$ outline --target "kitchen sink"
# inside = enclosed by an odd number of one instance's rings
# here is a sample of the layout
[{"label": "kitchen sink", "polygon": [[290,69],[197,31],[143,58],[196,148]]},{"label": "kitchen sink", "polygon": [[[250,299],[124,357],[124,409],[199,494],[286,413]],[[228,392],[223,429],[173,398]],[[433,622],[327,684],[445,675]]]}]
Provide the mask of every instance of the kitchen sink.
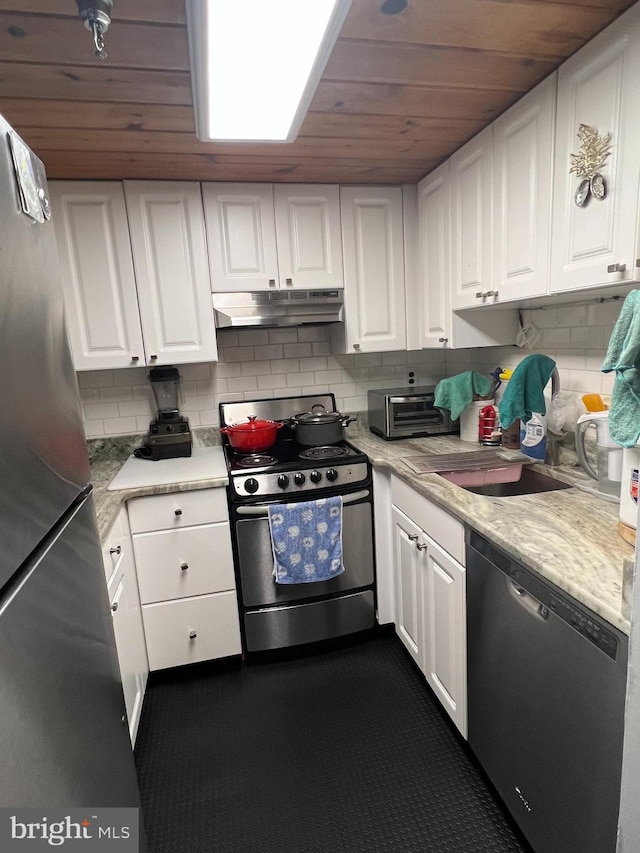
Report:
[{"label": "kitchen sink", "polygon": [[570,484],[542,474],[527,467],[523,467],[520,479],[511,482],[489,483],[479,485],[459,486],[467,491],[480,495],[492,497],[505,497],[535,494],[571,488]]}]

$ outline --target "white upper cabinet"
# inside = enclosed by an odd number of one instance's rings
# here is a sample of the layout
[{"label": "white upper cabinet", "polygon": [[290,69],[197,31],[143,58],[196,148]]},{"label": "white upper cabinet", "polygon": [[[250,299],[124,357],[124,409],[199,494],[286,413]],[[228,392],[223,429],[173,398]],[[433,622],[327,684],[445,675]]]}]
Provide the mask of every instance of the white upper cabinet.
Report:
[{"label": "white upper cabinet", "polygon": [[249,184],[205,183],[202,187],[212,284],[213,291],[247,291],[264,290],[278,287],[278,261],[276,241],[273,189],[272,184]]},{"label": "white upper cabinet", "polygon": [[481,132],[449,159],[451,179],[451,229],[452,307],[456,309],[494,303],[496,290],[492,278],[493,175],[493,124]]},{"label": "white upper cabinet", "polygon": [[54,222],[62,275],[67,323],[75,368],[79,370],[119,368],[144,364],[145,359],[124,195],[122,184],[113,182],[51,181],[50,186]]},{"label": "white upper cabinet", "polygon": [[[640,138],[640,111],[637,106],[640,87],[640,6],[635,5],[559,68],[556,148],[554,185],[551,292],[561,292],[632,280],[637,273],[635,265],[639,257],[637,235],[638,193],[640,170],[639,142]],[[593,129],[602,137],[611,134],[611,154],[596,171],[603,176],[607,195],[600,200],[591,195],[582,207],[575,203],[576,192],[583,179],[569,173],[572,154],[580,154],[581,144],[577,134],[582,123]]]},{"label": "white upper cabinet", "polygon": [[547,294],[549,279],[551,207],[556,88],[556,76],[554,73],[494,122],[494,211],[493,278],[500,302]]},{"label": "white upper cabinet", "polygon": [[179,182],[125,181],[125,190],[144,339],[149,364],[173,364],[217,359],[217,351],[201,195],[199,183]]},{"label": "white upper cabinet", "polygon": [[344,288],[346,339],[346,352],[373,352],[406,350],[405,282],[402,187],[341,187],[341,205],[344,252]]},{"label": "white upper cabinet", "polygon": [[206,183],[202,184],[213,292],[266,290],[273,289],[333,289],[343,287],[343,269],[339,190],[335,185],[286,185]]},{"label": "white upper cabinet", "polygon": [[445,347],[450,343],[452,318],[451,311],[450,186],[449,180],[450,170],[448,161],[422,180],[418,185],[419,253],[419,300],[417,315],[420,319],[419,348]]},{"label": "white upper cabinet", "polygon": [[274,191],[277,243],[280,281],[281,285],[305,289],[331,289],[343,287],[343,258],[340,219],[340,204],[339,189],[337,185],[276,185]]}]

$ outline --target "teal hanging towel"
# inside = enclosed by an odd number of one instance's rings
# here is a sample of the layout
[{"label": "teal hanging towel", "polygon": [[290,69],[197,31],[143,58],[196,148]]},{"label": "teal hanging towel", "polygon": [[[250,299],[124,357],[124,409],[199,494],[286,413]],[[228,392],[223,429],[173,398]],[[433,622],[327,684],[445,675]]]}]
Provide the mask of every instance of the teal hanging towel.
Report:
[{"label": "teal hanging towel", "polygon": [[640,438],[640,290],[634,290],[627,295],[612,333],[602,369],[603,373],[616,372],[610,408],[609,421],[609,430],[611,438],[623,447],[633,447]]},{"label": "teal hanging towel", "polygon": [[478,397],[488,396],[492,384],[487,377],[475,371],[470,370],[454,376],[441,380],[436,387],[434,402],[435,407],[450,411],[451,420],[457,420],[464,409]]},{"label": "teal hanging towel", "polygon": [[526,357],[515,369],[498,406],[501,426],[506,429],[519,419],[524,423],[530,420],[533,412],[545,414],[546,410],[546,404],[543,392],[556,366],[556,362],[548,356],[540,354],[533,354]]}]

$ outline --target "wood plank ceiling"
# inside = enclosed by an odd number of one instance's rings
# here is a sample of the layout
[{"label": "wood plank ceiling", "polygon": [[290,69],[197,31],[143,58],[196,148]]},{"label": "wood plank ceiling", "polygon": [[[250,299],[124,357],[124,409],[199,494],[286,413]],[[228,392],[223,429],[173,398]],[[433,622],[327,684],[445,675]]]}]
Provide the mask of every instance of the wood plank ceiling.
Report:
[{"label": "wood plank ceiling", "polygon": [[75,0],[0,0],[0,110],[45,162],[50,178],[120,179],[125,178],[242,181],[402,184],[416,182],[541,80],[631,4],[632,0],[414,0],[398,15],[382,15],[381,0],[354,0],[297,141],[288,145],[201,143],[195,138],[184,6],[184,0],[115,0],[112,24],[106,37],[108,60],[93,57],[91,39],[78,17]]}]

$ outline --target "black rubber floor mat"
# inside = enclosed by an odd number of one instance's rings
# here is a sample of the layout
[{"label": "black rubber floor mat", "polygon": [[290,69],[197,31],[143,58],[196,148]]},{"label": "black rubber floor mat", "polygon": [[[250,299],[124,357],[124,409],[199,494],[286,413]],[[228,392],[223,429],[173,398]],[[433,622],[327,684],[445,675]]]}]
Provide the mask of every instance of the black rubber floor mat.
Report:
[{"label": "black rubber floor mat", "polygon": [[482,775],[441,712],[433,696],[395,637],[382,637],[363,644],[295,660],[235,668],[220,672],[193,671],[192,676],[153,680],[148,690],[137,742],[136,755],[150,853],[494,853],[528,850],[500,809]]}]

